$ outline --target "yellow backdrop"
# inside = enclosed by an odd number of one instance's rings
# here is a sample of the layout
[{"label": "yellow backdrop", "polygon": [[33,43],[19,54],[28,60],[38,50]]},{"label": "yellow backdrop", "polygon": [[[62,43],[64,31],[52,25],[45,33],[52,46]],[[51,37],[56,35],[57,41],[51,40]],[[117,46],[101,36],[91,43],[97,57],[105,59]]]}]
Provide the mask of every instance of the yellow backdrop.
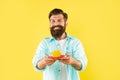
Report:
[{"label": "yellow backdrop", "polygon": [[42,73],[41,73],[34,71],[32,64],[32,60],[39,42],[45,37],[46,37],[50,35],[49,30],[49,26],[48,15],[49,11],[53,9],[54,8],[60,8],[67,12],[69,15],[68,25],[67,28],[67,32],[73,36],[79,38],[82,42],[84,46],[88,60],[88,64],[87,68],[84,72],[80,72],[81,80],[120,80],[120,49],[119,51],[120,40],[119,36],[120,32],[120,14],[120,1],[118,0],[0,0],[0,80],[41,80],[42,78]]}]

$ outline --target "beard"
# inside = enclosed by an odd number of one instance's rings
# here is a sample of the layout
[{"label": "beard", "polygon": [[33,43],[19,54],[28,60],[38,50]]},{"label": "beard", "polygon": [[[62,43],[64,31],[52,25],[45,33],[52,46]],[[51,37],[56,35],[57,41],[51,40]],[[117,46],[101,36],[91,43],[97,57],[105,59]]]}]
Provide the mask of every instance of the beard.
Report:
[{"label": "beard", "polygon": [[[58,25],[56,26],[52,26],[50,29],[51,35],[55,38],[60,38],[65,31],[66,27],[64,26]],[[54,29],[57,27],[59,29]]]}]

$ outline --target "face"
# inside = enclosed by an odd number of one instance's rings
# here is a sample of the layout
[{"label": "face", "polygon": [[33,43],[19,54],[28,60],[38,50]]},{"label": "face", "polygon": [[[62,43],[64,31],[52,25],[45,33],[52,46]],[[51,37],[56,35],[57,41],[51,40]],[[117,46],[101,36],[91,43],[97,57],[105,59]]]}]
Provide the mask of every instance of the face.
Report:
[{"label": "face", "polygon": [[57,14],[59,15],[52,15],[50,18],[50,27],[51,35],[56,38],[60,38],[65,31],[66,27],[66,23],[67,24],[65,20],[64,19],[63,15],[61,14]]}]

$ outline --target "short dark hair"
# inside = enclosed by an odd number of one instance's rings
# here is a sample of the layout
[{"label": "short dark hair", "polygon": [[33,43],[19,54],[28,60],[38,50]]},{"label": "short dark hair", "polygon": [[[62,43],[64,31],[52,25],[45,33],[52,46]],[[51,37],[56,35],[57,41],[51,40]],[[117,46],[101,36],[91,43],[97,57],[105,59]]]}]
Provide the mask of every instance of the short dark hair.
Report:
[{"label": "short dark hair", "polygon": [[62,14],[66,22],[68,18],[68,17],[67,13],[63,12],[63,10],[61,9],[56,8],[52,10],[51,10],[49,14],[49,20],[51,16],[54,15]]}]

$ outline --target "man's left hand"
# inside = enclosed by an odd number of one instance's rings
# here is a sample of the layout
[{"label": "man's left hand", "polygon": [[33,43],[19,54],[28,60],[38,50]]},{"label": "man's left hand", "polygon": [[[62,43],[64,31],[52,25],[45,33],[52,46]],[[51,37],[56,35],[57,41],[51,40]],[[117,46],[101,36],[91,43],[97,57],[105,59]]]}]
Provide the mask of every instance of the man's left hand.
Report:
[{"label": "man's left hand", "polygon": [[65,54],[64,57],[60,58],[60,62],[64,63],[65,64],[70,64],[71,65],[74,61],[76,59],[72,58],[73,57],[69,54]]},{"label": "man's left hand", "polygon": [[81,62],[72,57],[70,54],[65,54],[64,57],[59,59],[59,61],[65,64],[67,64],[73,66],[76,70],[80,70],[82,67],[82,66]]}]

